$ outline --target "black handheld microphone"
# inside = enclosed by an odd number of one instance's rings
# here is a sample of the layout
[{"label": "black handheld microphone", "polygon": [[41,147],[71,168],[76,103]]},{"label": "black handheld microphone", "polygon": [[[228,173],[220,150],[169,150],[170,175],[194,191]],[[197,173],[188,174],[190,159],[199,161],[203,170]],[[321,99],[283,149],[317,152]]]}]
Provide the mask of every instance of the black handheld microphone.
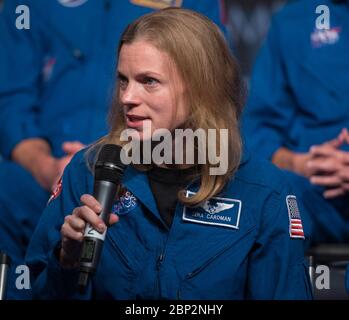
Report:
[{"label": "black handheld microphone", "polygon": [[6,296],[7,281],[9,268],[10,268],[11,261],[9,256],[2,252],[0,252],[0,300],[5,300]]},{"label": "black handheld microphone", "polygon": [[[125,167],[120,158],[121,147],[113,144],[105,144],[102,148],[99,154],[98,159],[95,165],[95,178],[93,195],[102,206],[102,210],[99,216],[104,222],[108,226],[109,217],[118,187],[120,183]],[[99,260],[101,254],[104,241],[106,235],[106,231],[102,234],[100,233],[87,223],[84,235],[84,239],[80,261],[78,286],[81,291],[84,291],[88,285],[90,277],[95,273]]]}]

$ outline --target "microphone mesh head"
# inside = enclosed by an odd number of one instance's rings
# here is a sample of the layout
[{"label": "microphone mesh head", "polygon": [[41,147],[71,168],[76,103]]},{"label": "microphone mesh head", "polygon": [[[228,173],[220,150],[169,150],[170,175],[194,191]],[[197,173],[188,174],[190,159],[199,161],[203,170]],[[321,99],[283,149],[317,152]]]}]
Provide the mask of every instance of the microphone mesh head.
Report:
[{"label": "microphone mesh head", "polygon": [[122,163],[120,156],[121,151],[122,147],[117,145],[111,144],[107,144],[102,147],[99,153],[97,161],[95,167],[95,180],[100,180],[109,181],[115,183],[119,183],[124,170],[127,166]]},{"label": "microphone mesh head", "polygon": [[4,252],[0,252],[0,264],[4,264],[9,265],[11,264],[11,258]]},{"label": "microphone mesh head", "polygon": [[99,153],[98,160],[98,161],[114,163],[117,165],[119,164],[123,165],[120,159],[120,154],[122,147],[118,145],[111,144],[107,144],[103,146]]}]

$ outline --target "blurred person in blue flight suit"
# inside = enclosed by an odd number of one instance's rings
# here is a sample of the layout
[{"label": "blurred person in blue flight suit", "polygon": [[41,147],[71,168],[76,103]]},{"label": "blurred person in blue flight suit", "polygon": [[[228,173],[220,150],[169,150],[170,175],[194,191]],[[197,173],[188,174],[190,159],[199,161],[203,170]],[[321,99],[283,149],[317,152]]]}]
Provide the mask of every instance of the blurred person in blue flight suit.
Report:
[{"label": "blurred person in blue flight suit", "polygon": [[[261,157],[269,159],[280,168],[287,170],[289,178],[294,182],[295,190],[306,209],[305,219],[309,221],[310,242],[349,242],[349,199],[344,168],[347,166],[348,152],[348,142],[345,138],[349,124],[349,63],[347,55],[349,51],[349,1],[316,0],[294,1],[287,5],[273,17],[271,27],[265,43],[257,59],[251,82],[251,90],[244,116],[243,125],[244,138],[250,149]],[[319,5],[326,6],[329,10],[317,11]],[[321,25],[327,18],[329,22],[328,26]]]},{"label": "blurred person in blue flight suit", "polygon": [[[24,263],[24,253],[37,221],[46,204],[52,189],[75,152],[107,132],[105,121],[107,110],[112,93],[116,60],[115,53],[120,34],[127,24],[141,15],[166,6],[181,6],[195,10],[207,15],[220,26],[219,0],[202,1],[190,0],[163,1],[139,0],[126,1],[96,0],[20,0],[22,1],[4,1],[0,21],[0,74],[0,150],[3,160],[0,165],[0,249],[8,253],[13,261],[9,283],[8,299],[30,298],[30,290],[16,290],[15,281],[19,275],[15,273],[16,267]],[[16,29],[16,20],[19,16],[16,12],[17,5],[27,5],[30,11],[30,29]]]},{"label": "blurred person in blue flight suit", "polygon": [[[111,131],[95,144],[75,155],[65,170],[61,186],[41,217],[28,249],[26,258],[32,272],[34,298],[46,299],[310,299],[311,292],[307,268],[304,262],[304,236],[297,201],[282,172],[266,161],[256,160],[243,150],[238,125],[243,103],[241,79],[238,66],[220,32],[211,21],[192,11],[170,8],[141,17],[125,30],[119,47],[118,82],[110,120]],[[173,159],[184,150],[176,149],[169,162],[154,160],[150,165],[133,163],[127,166],[122,179],[122,189],[115,198],[99,266],[85,293],[77,292],[79,259],[85,226],[87,222],[100,233],[106,232],[106,226],[98,216],[101,206],[93,196],[93,169],[99,149],[106,144],[124,144],[121,138],[126,129],[143,142],[153,138],[156,129],[167,129],[170,135],[178,128],[190,130],[216,130],[220,153],[229,167],[217,174],[210,172],[216,166],[208,160],[217,148],[186,139],[186,148],[197,150],[197,154],[205,154],[204,161],[173,163]],[[223,127],[227,130],[226,140],[219,132]],[[169,143],[177,143],[176,136],[172,135]],[[146,132],[145,123],[152,130]]]}]

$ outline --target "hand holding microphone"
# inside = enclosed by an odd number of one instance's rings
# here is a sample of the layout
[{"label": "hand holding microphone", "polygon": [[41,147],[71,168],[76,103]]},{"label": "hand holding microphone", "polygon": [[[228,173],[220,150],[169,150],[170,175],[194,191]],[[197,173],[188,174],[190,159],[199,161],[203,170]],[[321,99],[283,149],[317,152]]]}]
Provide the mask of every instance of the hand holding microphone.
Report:
[{"label": "hand holding microphone", "polygon": [[82,195],[81,201],[84,205],[74,209],[72,215],[67,215],[61,229],[62,241],[62,247],[60,253],[60,262],[63,268],[74,268],[79,267],[80,274],[79,281],[79,286],[83,289],[87,287],[90,277],[96,270],[101,253],[106,233],[107,226],[116,223],[119,218],[115,215],[110,213],[115,199],[116,193],[122,177],[125,166],[120,159],[121,146],[106,144],[101,150],[95,166],[95,176],[93,196],[89,195]]},{"label": "hand holding microphone", "polygon": [[[65,268],[71,268],[78,267],[84,236],[85,229],[87,224],[91,225],[94,229],[103,233],[106,228],[106,225],[99,215],[101,211],[101,204],[91,195],[85,194],[81,196],[82,206],[74,209],[72,214],[65,217],[65,221],[61,228],[62,242],[62,248],[60,254],[60,259],[61,265]],[[109,220],[109,227],[117,222],[118,222],[118,216],[114,214],[111,214]]]}]

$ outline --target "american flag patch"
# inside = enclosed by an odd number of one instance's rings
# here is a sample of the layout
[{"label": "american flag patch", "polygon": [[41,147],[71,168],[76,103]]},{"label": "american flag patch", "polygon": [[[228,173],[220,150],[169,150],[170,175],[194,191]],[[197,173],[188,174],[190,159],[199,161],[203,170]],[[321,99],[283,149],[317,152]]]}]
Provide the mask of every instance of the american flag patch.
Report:
[{"label": "american flag patch", "polygon": [[288,208],[289,222],[289,229],[290,237],[293,238],[300,238],[304,239],[304,233],[300,214],[297,203],[296,196],[292,195],[288,195],[286,198],[287,208]]}]

